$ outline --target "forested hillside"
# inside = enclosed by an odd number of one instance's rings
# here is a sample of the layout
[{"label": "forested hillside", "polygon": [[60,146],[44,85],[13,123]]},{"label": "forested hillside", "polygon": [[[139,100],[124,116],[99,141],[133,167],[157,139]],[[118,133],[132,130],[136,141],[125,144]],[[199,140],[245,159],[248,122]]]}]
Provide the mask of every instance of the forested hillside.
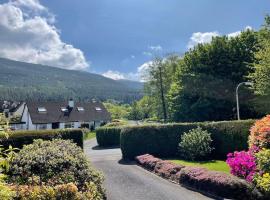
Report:
[{"label": "forested hillside", "polygon": [[142,91],[143,85],[136,82],[128,82],[128,84],[124,81],[117,81],[101,76],[101,75],[78,71],[66,70],[53,67],[14,61],[2,58],[0,58],[0,100],[37,100],[41,101],[46,100],[64,100],[71,97],[82,101],[94,98],[102,100],[109,99],[113,99],[124,102],[129,102],[138,99],[142,96]]}]

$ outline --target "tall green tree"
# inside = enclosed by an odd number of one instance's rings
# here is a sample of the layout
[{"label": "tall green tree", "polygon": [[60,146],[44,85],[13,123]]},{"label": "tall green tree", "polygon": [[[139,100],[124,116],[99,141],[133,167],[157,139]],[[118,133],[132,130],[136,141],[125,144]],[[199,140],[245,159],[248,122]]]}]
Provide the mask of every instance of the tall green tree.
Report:
[{"label": "tall green tree", "polygon": [[[235,88],[239,82],[247,81],[247,76],[252,70],[249,65],[255,61],[254,53],[258,51],[258,38],[257,33],[251,30],[246,30],[236,37],[229,37],[225,36],[213,38],[211,43],[207,44],[200,44],[195,47],[186,53],[180,63],[175,75],[174,80],[170,87],[168,94],[168,103],[172,121],[202,121],[235,119]],[[242,112],[246,118],[253,117],[254,114],[247,100],[251,98],[251,94],[247,91],[241,91],[242,106],[241,104]]]},{"label": "tall green tree", "polygon": [[260,50],[254,54],[256,59],[254,63],[253,64],[254,69],[250,74],[250,79],[254,84],[254,88],[255,92],[258,96],[257,100],[255,103],[257,109],[263,112],[270,112],[270,58],[270,17],[268,14],[265,18],[265,23],[259,32],[258,31],[260,42]]},{"label": "tall green tree", "polygon": [[146,73],[146,77],[147,83],[145,84],[146,90],[145,89],[146,94],[154,99],[154,104],[156,108],[156,116],[167,121],[169,116],[168,111],[168,103],[167,96],[170,86],[172,82],[173,78],[172,73],[173,75],[178,66],[179,57],[175,55],[169,55],[168,57],[164,58],[160,57],[156,57],[150,64]]}]

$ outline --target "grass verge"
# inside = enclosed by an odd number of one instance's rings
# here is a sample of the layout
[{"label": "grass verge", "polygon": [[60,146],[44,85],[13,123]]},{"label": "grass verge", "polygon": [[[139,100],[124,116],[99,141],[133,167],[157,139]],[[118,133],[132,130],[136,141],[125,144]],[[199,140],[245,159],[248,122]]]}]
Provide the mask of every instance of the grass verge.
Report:
[{"label": "grass verge", "polygon": [[88,132],[84,134],[84,140],[88,140],[92,139],[96,137],[96,132],[94,131],[90,131],[92,132]]},{"label": "grass verge", "polygon": [[218,160],[202,161],[190,161],[175,159],[173,159],[169,160],[176,164],[180,164],[186,166],[194,166],[207,168],[209,170],[225,172],[226,173],[230,173],[230,171],[229,167],[225,161]]}]

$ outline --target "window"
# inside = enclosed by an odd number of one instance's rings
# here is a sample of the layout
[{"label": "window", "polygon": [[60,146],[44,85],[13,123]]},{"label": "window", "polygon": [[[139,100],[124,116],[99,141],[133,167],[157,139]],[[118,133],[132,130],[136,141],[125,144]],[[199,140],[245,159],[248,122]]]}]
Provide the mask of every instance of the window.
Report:
[{"label": "window", "polygon": [[103,110],[99,107],[95,107],[95,110],[97,111],[101,111]]},{"label": "window", "polygon": [[65,123],[64,128],[66,129],[70,128],[74,128],[74,123]]},{"label": "window", "polygon": [[38,112],[41,113],[46,113],[47,111],[45,107],[38,107]]},{"label": "window", "polygon": [[64,112],[68,112],[68,109],[65,107],[61,107],[61,111]]},{"label": "window", "polygon": [[84,108],[82,107],[77,107],[77,108],[79,112],[83,112],[84,110]]}]

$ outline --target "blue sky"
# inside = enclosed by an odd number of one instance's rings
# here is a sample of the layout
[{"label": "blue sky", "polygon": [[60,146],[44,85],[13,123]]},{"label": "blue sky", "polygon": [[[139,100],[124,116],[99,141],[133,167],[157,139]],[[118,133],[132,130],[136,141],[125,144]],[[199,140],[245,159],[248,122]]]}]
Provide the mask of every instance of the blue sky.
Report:
[{"label": "blue sky", "polygon": [[[14,4],[24,12],[31,13],[26,17],[45,16],[52,16],[52,22],[48,22],[52,26],[57,28],[57,32],[63,44],[69,44],[81,52],[72,53],[73,57],[76,53],[80,54],[80,67],[89,71],[102,74],[109,71],[117,74],[121,77],[137,79],[138,67],[151,60],[154,55],[165,55],[168,53],[175,52],[181,54],[187,50],[188,45],[193,46],[197,41],[206,42],[214,35],[234,33],[244,29],[249,26],[256,30],[261,26],[265,14],[270,13],[270,0],[228,0],[224,1],[210,0],[74,0],[14,0],[20,3]],[[34,4],[25,9],[25,4],[31,2],[44,7],[47,11],[38,12],[34,13],[29,11],[31,9],[36,10]],[[68,60],[62,58],[61,62],[58,60],[55,65],[65,68],[64,63],[68,64]],[[54,64],[52,59],[47,62],[43,56],[35,61],[47,64]],[[6,1],[0,0],[3,5]],[[191,41],[191,36],[196,41]],[[83,56],[87,65],[84,63]],[[8,55],[6,52],[2,55]]]}]

